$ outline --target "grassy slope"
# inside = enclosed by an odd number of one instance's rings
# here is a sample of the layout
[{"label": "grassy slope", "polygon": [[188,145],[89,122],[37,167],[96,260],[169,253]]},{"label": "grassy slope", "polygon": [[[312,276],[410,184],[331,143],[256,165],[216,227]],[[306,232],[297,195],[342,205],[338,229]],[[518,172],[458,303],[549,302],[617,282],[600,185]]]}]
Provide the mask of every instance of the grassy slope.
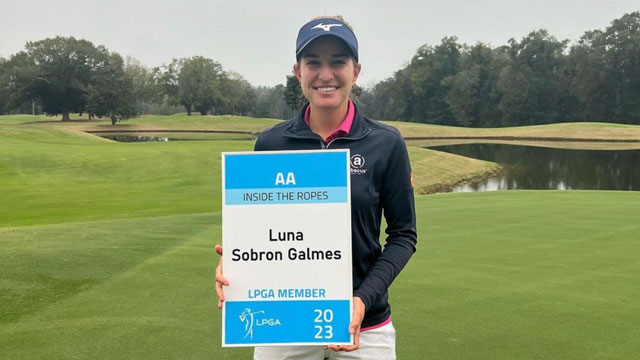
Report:
[{"label": "grassy slope", "polygon": [[448,189],[459,183],[491,174],[499,169],[499,165],[495,163],[474,159],[432,150],[415,147],[409,147],[409,152],[413,174],[412,175],[416,194],[427,194]]},{"label": "grassy slope", "polygon": [[220,151],[235,151],[250,150],[252,145],[249,141],[183,142],[155,143],[118,143],[79,133],[47,131],[40,128],[14,128],[11,132],[5,129],[0,134],[0,182],[3,200],[0,204],[0,226],[96,220],[123,216],[132,217],[216,211],[221,207],[218,190],[220,175]]}]

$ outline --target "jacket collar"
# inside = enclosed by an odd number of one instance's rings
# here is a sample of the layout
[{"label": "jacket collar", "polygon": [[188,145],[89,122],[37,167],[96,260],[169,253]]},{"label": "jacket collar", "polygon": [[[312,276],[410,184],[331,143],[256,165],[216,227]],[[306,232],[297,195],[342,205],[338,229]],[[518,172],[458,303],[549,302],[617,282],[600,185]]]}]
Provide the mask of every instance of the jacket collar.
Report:
[{"label": "jacket collar", "polygon": [[[284,132],[284,136],[299,138],[310,138],[322,140],[319,135],[315,134],[305,122],[304,119],[304,115],[309,103],[307,102],[297,113],[295,118],[291,122]],[[355,112],[352,126],[348,136],[344,137],[350,139],[358,139],[367,135],[370,130],[366,123],[364,118],[359,110],[358,106],[354,102]]]}]

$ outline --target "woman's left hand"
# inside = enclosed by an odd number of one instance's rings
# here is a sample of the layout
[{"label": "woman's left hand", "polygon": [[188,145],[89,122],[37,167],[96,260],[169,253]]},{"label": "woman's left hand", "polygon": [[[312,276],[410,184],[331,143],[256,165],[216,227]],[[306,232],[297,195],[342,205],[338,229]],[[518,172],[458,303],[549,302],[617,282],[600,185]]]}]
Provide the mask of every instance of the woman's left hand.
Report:
[{"label": "woman's left hand", "polygon": [[358,297],[353,297],[353,313],[352,320],[349,326],[349,333],[354,336],[354,345],[329,345],[325,347],[331,350],[336,351],[346,351],[348,352],[353,351],[359,348],[359,338],[361,326],[364,317],[365,311],[365,305],[362,300]]}]

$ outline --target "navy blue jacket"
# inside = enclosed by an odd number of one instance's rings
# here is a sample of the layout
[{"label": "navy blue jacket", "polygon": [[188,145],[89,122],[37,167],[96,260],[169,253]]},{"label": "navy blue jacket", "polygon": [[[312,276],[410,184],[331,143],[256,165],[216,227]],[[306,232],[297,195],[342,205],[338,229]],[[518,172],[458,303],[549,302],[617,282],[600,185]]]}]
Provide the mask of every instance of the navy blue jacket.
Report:
[{"label": "navy blue jacket", "polygon": [[[411,170],[406,145],[397,129],[362,116],[356,107],[355,116],[349,136],[336,138],[328,144],[306,125],[303,117],[307,104],[295,118],[284,122],[265,131],[258,137],[254,151],[333,149],[350,149],[351,161],[352,252],[354,296],[360,297],[366,306],[366,313],[361,327],[368,327],[382,323],[390,317],[391,311],[388,301],[388,288],[415,251],[417,239],[413,189],[411,181]],[[383,251],[379,239],[382,213],[387,223],[386,232],[387,236]]]}]

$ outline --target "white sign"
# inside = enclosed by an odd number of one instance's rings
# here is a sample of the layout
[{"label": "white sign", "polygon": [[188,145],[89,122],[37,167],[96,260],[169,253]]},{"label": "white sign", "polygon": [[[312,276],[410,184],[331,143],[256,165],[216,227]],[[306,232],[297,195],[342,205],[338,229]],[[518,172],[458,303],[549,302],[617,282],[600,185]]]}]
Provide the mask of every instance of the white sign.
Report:
[{"label": "white sign", "polygon": [[223,273],[231,285],[225,288],[222,340],[222,346],[254,346],[352,344],[352,336],[347,332],[352,314],[352,278],[349,150],[320,150],[316,151],[295,151],[222,153]]}]

